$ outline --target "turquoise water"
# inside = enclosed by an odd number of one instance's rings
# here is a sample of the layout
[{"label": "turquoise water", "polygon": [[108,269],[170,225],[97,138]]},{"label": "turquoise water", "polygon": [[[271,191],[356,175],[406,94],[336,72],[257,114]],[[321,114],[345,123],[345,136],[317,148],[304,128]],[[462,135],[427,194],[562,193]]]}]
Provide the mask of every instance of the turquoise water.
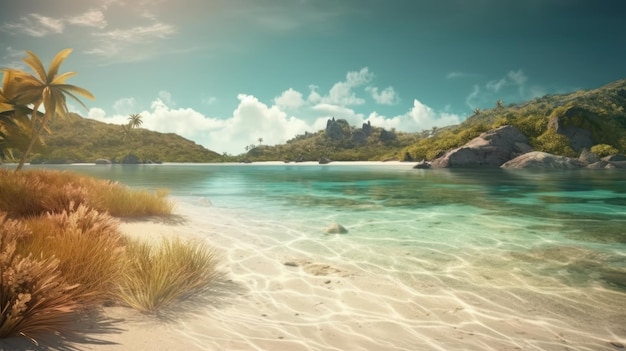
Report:
[{"label": "turquoise water", "polygon": [[[556,280],[568,286],[599,286],[616,291],[626,291],[626,173],[618,171],[555,171],[551,172],[491,170],[414,170],[408,165],[301,165],[289,164],[259,165],[167,165],[47,166],[119,181],[133,187],[170,189],[172,196],[181,202],[218,208],[280,241],[282,227],[297,232],[300,239],[291,244],[295,250],[312,251],[358,262],[372,270],[392,271],[409,276],[429,267],[429,274],[439,270],[458,271],[457,284],[467,284],[468,280],[459,278],[471,270],[497,269],[501,275],[510,275],[512,269],[533,276],[540,285]],[[323,228],[336,221],[349,229],[349,234],[340,238],[321,239]],[[320,240],[341,240],[341,244],[331,248]]]}]

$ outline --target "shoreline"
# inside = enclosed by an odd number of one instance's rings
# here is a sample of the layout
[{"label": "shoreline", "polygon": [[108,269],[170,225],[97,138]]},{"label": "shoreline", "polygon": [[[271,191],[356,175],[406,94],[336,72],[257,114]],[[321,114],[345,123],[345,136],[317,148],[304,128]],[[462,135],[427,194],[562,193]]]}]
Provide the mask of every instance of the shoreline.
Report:
[{"label": "shoreline", "polygon": [[[614,320],[614,331],[602,330],[580,311],[568,311],[568,315],[581,315],[580,319],[566,320],[540,313],[540,309],[551,301],[529,301],[530,294],[524,295],[523,287],[497,289],[498,299],[491,300],[492,287],[477,291],[447,285],[436,277],[429,277],[417,282],[408,282],[393,274],[375,273],[360,269],[358,264],[288,248],[283,240],[290,241],[289,232],[276,238],[260,235],[260,229],[235,217],[224,216],[224,211],[210,207],[176,202],[176,221],[167,221],[153,218],[120,221],[120,231],[129,236],[146,240],[177,236],[183,239],[204,241],[218,250],[222,257],[221,269],[225,274],[211,289],[162,312],[158,317],[145,315],[126,307],[105,307],[102,312],[106,318],[103,322],[83,321],[85,338],[71,345],[77,349],[99,351],[154,350],[400,350],[615,350],[626,342],[623,316]],[[577,298],[577,292],[555,290],[553,298],[566,301]],[[288,232],[290,228],[272,227],[281,232]],[[340,246],[341,240],[331,240],[331,244]]]}]

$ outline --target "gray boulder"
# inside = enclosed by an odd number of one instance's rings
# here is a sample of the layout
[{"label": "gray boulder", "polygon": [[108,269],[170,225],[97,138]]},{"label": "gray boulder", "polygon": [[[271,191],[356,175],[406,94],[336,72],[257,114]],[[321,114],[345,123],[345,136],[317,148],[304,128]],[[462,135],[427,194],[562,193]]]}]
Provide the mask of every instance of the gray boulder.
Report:
[{"label": "gray boulder", "polygon": [[569,108],[559,116],[552,117],[549,122],[548,128],[554,129],[557,133],[565,136],[568,138],[570,146],[575,152],[580,152],[585,148],[590,148],[594,145],[592,135],[589,130],[572,126],[566,126],[567,122],[577,118],[581,118],[585,120],[592,121],[597,118],[595,114],[585,108],[576,106],[573,106]]},{"label": "gray boulder", "polygon": [[538,169],[579,169],[585,165],[577,159],[563,156],[559,156],[543,152],[533,151],[534,152],[527,153],[517,157],[503,164],[500,168],[513,169],[527,168]]},{"label": "gray boulder", "polygon": [[583,148],[581,153],[578,159],[580,161],[585,165],[589,165],[600,161],[602,160],[594,153],[590,151],[586,148]]},{"label": "gray boulder", "polygon": [[601,159],[603,160],[613,162],[626,161],[626,156],[622,154],[616,154],[614,155],[607,156],[603,158]]},{"label": "gray boulder", "polygon": [[431,165],[434,168],[460,168],[483,167],[499,167],[504,163],[522,154],[532,151],[532,147],[528,143],[527,137],[517,128],[511,125],[507,125],[496,129],[488,131],[473,139],[463,146],[459,148],[449,151],[442,156],[434,160]]}]

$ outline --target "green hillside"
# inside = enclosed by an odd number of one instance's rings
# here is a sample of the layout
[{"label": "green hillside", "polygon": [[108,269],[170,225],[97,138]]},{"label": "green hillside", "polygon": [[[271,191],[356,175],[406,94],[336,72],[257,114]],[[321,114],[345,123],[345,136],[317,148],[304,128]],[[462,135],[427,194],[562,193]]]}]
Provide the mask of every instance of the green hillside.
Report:
[{"label": "green hillside", "polygon": [[323,158],[335,161],[382,160],[392,157],[401,149],[415,142],[418,138],[417,134],[391,131],[365,124],[361,128],[350,126],[344,119],[334,120],[328,120],[327,128],[313,133],[306,133],[295,137],[282,144],[273,146],[251,145],[248,152],[237,157],[241,161],[267,161],[272,160],[295,161],[318,161]]},{"label": "green hillside", "polygon": [[578,152],[570,143],[570,139],[564,135],[557,133],[557,125],[561,128],[577,128],[590,131],[595,152],[599,154],[626,153],[626,80],[619,80],[593,90],[582,90],[567,94],[549,95],[519,104],[505,106],[501,103],[488,110],[477,111],[460,125],[446,128],[429,138],[424,138],[398,152],[396,156],[400,157],[407,152],[417,159],[432,159],[449,149],[461,146],[481,133],[508,124],[516,126],[529,138],[530,144],[535,150],[568,156],[577,156]]},{"label": "green hillside", "polygon": [[334,161],[379,160],[431,160],[450,149],[461,146],[481,133],[508,124],[516,126],[526,135],[535,150],[568,156],[577,156],[580,151],[563,131],[568,129],[581,130],[590,135],[592,150],[601,156],[626,152],[626,80],[620,80],[596,89],[556,95],[549,95],[519,104],[505,105],[501,102],[495,103],[493,109],[477,110],[461,124],[414,133],[391,131],[365,124],[359,127],[351,126],[344,120],[329,120],[326,129],[296,136],[284,144],[270,146],[262,145],[250,145],[245,153],[235,156],[223,156],[172,133],[160,133],[138,128],[127,131],[120,125],[108,124],[84,118],[74,114],[68,119],[55,118],[50,125],[51,134],[45,136],[46,146],[39,148],[32,157],[33,161],[58,162],[70,161],[81,162],[92,162],[101,158],[119,162],[127,155],[132,153],[141,161],[185,162],[262,161],[317,161],[324,158]]},{"label": "green hillside", "polygon": [[72,113],[68,119],[56,118],[50,124],[51,133],[44,137],[46,145],[39,148],[33,156],[33,162],[93,162],[97,159],[107,159],[119,163],[126,155],[133,154],[142,162],[150,161],[175,162],[214,162],[222,160],[220,155],[174,133],[161,133],[138,128],[126,133],[121,125],[109,124],[81,117]]}]

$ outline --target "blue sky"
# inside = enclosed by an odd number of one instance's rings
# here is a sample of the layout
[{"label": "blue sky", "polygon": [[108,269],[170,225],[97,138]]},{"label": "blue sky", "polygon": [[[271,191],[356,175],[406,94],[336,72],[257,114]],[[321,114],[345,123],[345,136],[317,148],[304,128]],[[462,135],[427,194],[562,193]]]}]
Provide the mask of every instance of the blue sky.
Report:
[{"label": "blue sky", "polygon": [[617,0],[229,0],[0,0],[0,66],[26,68],[20,61],[27,49],[39,55],[46,66],[55,53],[66,47],[75,49],[60,70],[80,73],[69,81],[93,92],[96,101],[85,101],[88,111],[72,107],[83,116],[110,123],[124,123],[130,113],[142,113],[145,128],[163,132],[174,132],[216,151],[239,154],[261,136],[266,144],[282,143],[296,135],[324,128],[327,117],[345,118],[354,125],[369,120],[375,125],[409,132],[460,123],[476,108],[491,108],[499,98],[509,104],[543,95],[598,87],[626,76],[626,26],[626,2]]}]

